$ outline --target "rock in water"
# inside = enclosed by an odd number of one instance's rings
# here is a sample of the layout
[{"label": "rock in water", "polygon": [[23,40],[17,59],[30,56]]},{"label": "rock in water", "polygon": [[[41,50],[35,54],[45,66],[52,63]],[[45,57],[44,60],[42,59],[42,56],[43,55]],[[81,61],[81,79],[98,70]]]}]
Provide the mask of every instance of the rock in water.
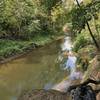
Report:
[{"label": "rock in water", "polygon": [[96,100],[96,96],[92,88],[93,87],[86,85],[88,86],[82,86],[78,87],[75,89],[71,91],[71,94],[72,100]]}]

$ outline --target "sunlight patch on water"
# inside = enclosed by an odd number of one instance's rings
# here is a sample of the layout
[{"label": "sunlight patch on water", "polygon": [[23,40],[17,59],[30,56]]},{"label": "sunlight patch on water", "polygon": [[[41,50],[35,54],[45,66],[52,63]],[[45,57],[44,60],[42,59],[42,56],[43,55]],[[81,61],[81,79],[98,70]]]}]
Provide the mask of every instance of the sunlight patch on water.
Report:
[{"label": "sunlight patch on water", "polygon": [[71,39],[70,37],[66,37],[65,36],[64,41],[61,45],[62,52],[63,51],[68,50],[68,51],[72,50],[72,46],[73,48],[72,44]]}]

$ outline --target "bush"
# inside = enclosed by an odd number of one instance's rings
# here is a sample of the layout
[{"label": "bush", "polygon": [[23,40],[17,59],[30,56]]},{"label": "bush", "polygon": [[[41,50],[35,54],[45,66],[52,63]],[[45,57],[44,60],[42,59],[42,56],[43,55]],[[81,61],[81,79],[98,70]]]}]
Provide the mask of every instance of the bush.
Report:
[{"label": "bush", "polygon": [[19,41],[6,40],[0,40],[0,49],[1,47],[0,52],[0,57],[8,57],[17,53],[18,53],[22,52],[22,48],[26,45],[24,42],[21,41],[17,42]]},{"label": "bush", "polygon": [[86,36],[88,35],[86,34],[81,33],[80,35],[79,33],[75,40],[74,45],[74,51],[76,51],[76,52],[83,47],[90,43],[91,43],[91,41],[90,37]]}]

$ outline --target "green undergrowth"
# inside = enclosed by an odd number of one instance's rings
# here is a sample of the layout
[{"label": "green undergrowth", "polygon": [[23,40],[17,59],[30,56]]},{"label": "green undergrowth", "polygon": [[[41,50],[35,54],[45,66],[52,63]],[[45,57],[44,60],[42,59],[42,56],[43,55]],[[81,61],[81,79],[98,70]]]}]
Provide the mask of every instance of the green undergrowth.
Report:
[{"label": "green undergrowth", "polygon": [[37,36],[32,39],[28,40],[14,40],[4,39],[0,39],[0,58],[1,60],[5,58],[7,58],[11,56],[13,56],[17,54],[25,52],[25,50],[30,50],[30,48],[32,48],[36,46],[40,46],[41,45],[42,46],[46,44],[51,42],[53,39],[51,39],[51,36]]},{"label": "green undergrowth", "polygon": [[29,41],[32,43],[32,42],[38,45],[44,45],[52,41],[54,39],[50,37],[52,36],[46,35],[48,36],[38,36],[40,35],[37,36]]}]

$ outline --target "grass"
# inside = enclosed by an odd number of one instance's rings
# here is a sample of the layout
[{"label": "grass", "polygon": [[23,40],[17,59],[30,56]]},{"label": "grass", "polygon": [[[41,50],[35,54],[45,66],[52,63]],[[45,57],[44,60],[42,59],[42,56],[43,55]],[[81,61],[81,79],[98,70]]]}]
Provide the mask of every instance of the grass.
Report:
[{"label": "grass", "polygon": [[28,41],[16,40],[12,40],[0,39],[0,58],[1,60],[5,58],[7,58],[11,56],[13,56],[20,53],[24,53],[22,52],[25,51],[27,49],[33,48],[32,47],[31,43],[32,44],[35,45],[33,44],[40,45],[44,45],[52,41],[51,37],[49,36],[36,36],[35,38],[31,39]]},{"label": "grass", "polygon": [[28,45],[26,44],[28,43],[20,41],[6,40],[0,40],[0,59],[1,57],[5,58],[13,54],[15,54],[19,52],[22,52],[23,48]]},{"label": "grass", "polygon": [[52,41],[51,36],[47,35],[49,36],[41,36],[39,35],[37,36],[31,40],[30,41],[30,42],[34,42],[35,44],[42,45],[46,45],[44,44],[48,43]]}]

